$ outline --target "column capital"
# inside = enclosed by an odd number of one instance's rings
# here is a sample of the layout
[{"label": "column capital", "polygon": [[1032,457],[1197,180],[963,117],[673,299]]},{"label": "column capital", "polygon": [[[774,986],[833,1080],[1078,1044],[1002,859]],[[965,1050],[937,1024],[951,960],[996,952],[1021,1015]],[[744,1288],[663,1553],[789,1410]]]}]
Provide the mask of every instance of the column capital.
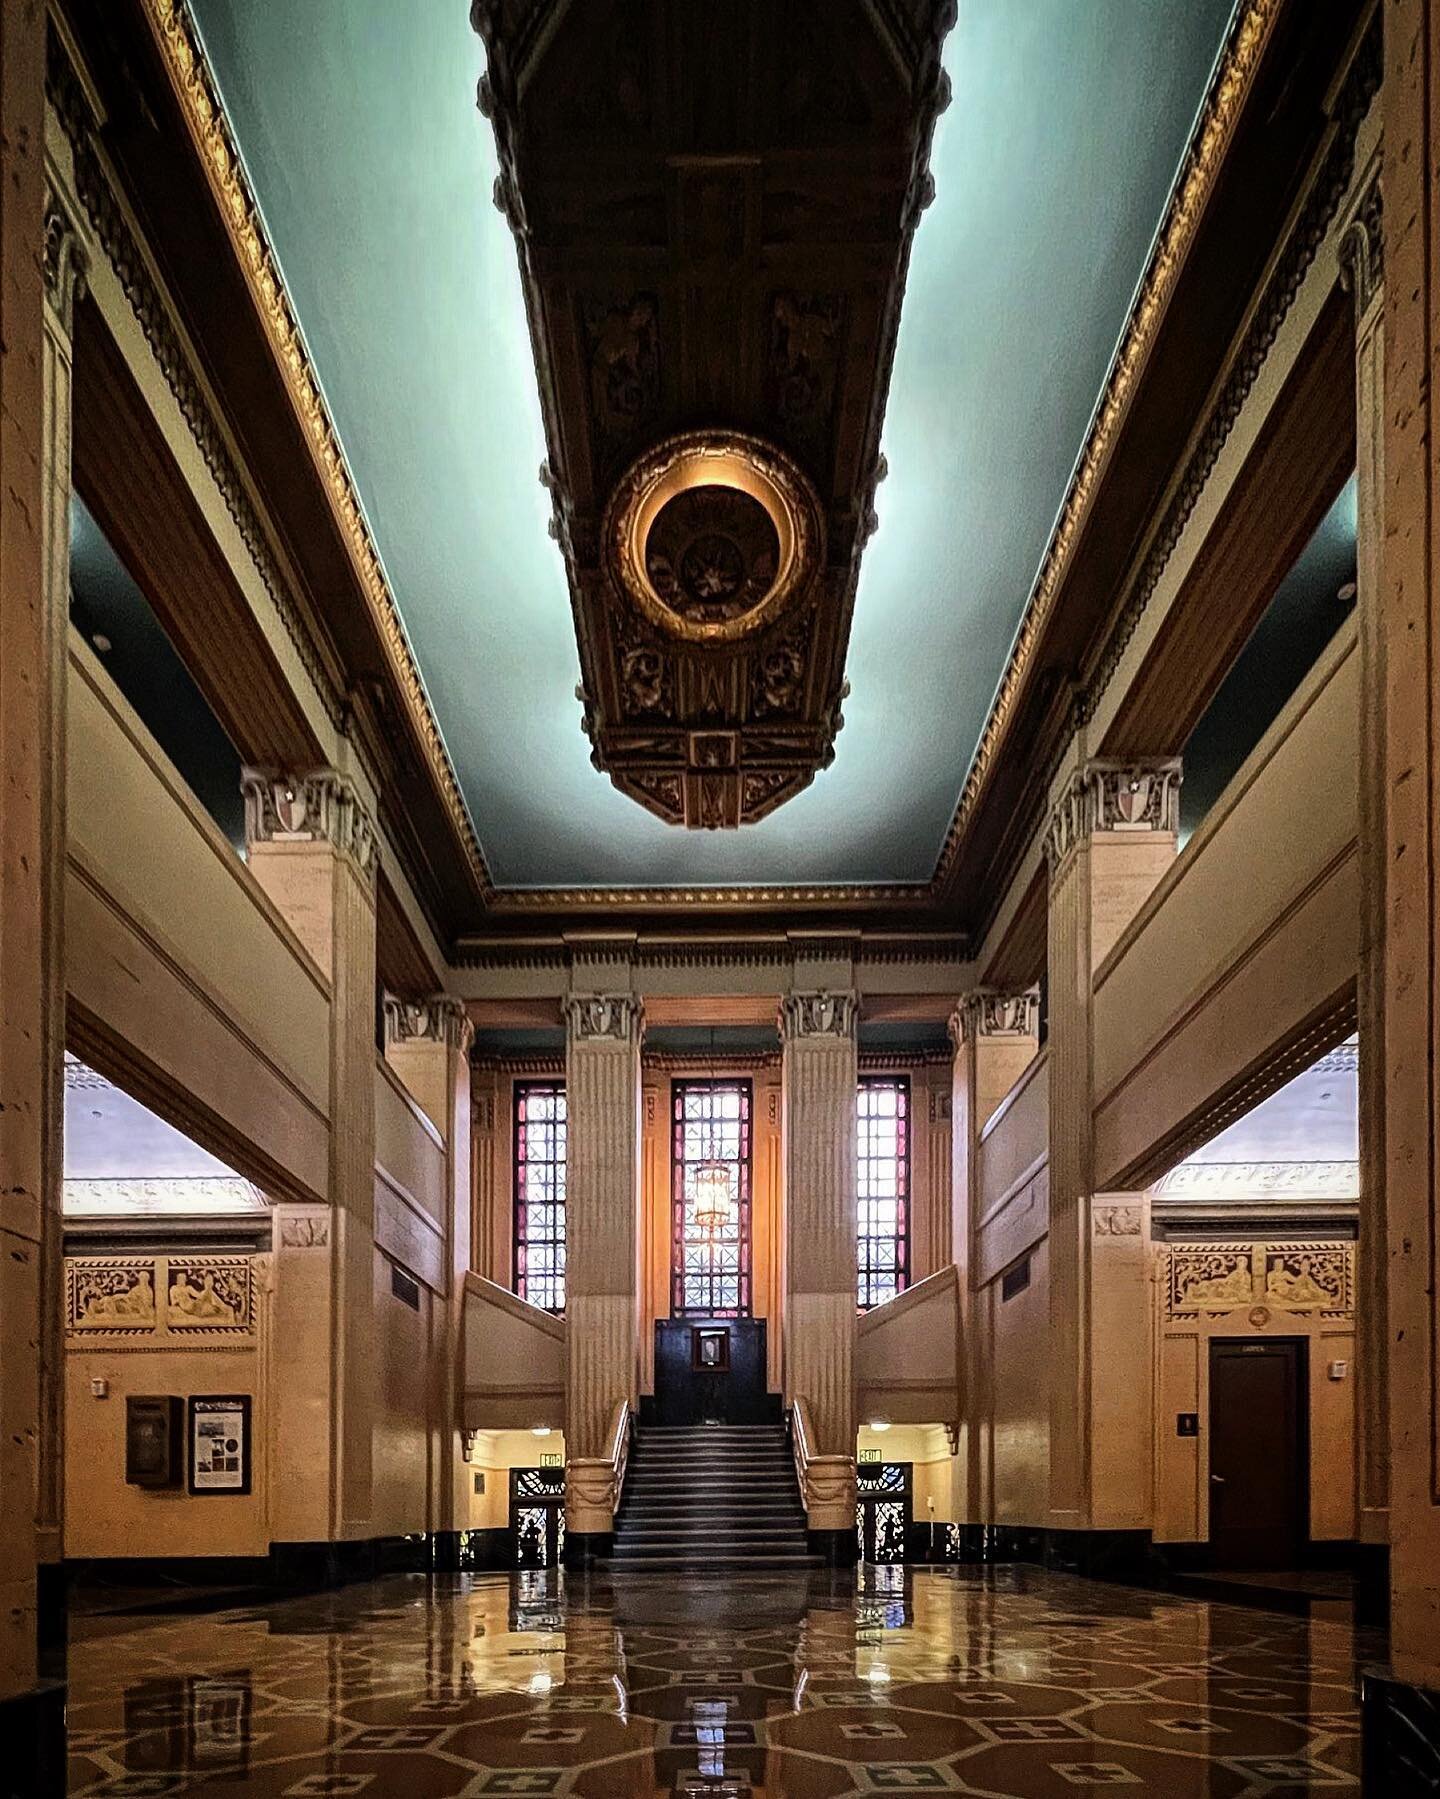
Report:
[{"label": "column capital", "polygon": [[832,1039],[854,1041],[858,1016],[858,995],[852,990],[833,991],[819,990],[790,993],[781,999],[778,1023],[782,1044],[808,1039]]},{"label": "column capital", "polygon": [[1378,148],[1358,182],[1350,206],[1342,219],[1337,252],[1339,261],[1341,283],[1353,298],[1357,322],[1365,317],[1384,282],[1383,205],[1380,152]]},{"label": "column capital", "polygon": [[375,827],[351,778],[332,767],[320,767],[301,772],[249,767],[241,770],[247,847],[267,843],[327,843],[351,861],[364,880],[373,878],[379,849]]},{"label": "column capital", "polygon": [[1052,875],[1081,840],[1101,832],[1130,835],[1177,833],[1182,762],[1176,757],[1159,758],[1091,759],[1073,774],[1052,811],[1045,837],[1045,853]]},{"label": "column capital", "polygon": [[568,1044],[603,1043],[638,1045],[643,1034],[644,1010],[642,1000],[633,994],[595,995],[570,996],[563,1004]]},{"label": "column capital", "polygon": [[976,988],[962,995],[948,1022],[950,1038],[957,1053],[962,1046],[982,1039],[1013,1040],[1039,1037],[1040,992],[1037,985],[1015,992],[994,988]]},{"label": "column capital", "polygon": [[76,207],[52,186],[47,190],[43,230],[43,265],[47,300],[67,334],[72,330],[74,301],[84,293],[89,264],[89,255]]},{"label": "column capital", "polygon": [[444,993],[419,1001],[409,1001],[387,992],[384,997],[385,1036],[387,1045],[409,1041],[426,1041],[441,1044],[462,1054],[468,1053],[475,1032],[463,1001]]}]

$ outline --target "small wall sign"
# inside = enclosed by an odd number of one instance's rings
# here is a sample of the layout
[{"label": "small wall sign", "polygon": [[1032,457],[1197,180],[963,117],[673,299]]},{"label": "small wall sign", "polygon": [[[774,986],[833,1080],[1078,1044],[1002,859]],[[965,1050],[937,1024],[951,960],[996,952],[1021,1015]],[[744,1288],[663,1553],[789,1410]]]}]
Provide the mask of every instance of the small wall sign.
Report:
[{"label": "small wall sign", "polygon": [[879,1463],[881,1459],[881,1451],[877,1448],[863,1448],[858,1451],[858,1460],[859,1464]]},{"label": "small wall sign", "polygon": [[540,1454],[540,1467],[559,1467],[563,1465],[563,1458],[560,1452],[549,1452]]},{"label": "small wall sign", "polygon": [[191,1396],[188,1403],[190,1456],[188,1490],[193,1494],[248,1494],[251,1490],[251,1395]]},{"label": "small wall sign", "polygon": [[1182,1412],[1177,1414],[1176,1431],[1177,1437],[1199,1437],[1199,1417],[1197,1413],[1191,1412]]}]

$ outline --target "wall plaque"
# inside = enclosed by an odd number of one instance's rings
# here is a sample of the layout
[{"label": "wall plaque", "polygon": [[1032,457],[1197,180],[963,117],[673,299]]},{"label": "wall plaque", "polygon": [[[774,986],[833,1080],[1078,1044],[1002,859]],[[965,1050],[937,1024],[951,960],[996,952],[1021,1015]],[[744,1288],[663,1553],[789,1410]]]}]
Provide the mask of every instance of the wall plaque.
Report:
[{"label": "wall plaque", "polygon": [[189,1438],[190,1442],[189,1491],[193,1494],[248,1494],[251,1489],[251,1396],[247,1395],[191,1396],[189,1400]]}]

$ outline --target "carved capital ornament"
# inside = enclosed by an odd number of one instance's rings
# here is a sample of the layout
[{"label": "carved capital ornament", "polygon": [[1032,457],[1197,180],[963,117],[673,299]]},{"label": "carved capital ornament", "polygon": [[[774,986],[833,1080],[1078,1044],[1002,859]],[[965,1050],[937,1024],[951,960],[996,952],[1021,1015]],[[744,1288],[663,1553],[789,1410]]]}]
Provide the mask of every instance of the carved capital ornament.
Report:
[{"label": "carved capital ornament", "polygon": [[852,991],[814,991],[788,994],[782,999],[779,1010],[779,1028],[782,1044],[803,1040],[831,1040],[852,1041],[855,1036],[858,1013],[858,996]]},{"label": "carved capital ornament", "polygon": [[300,773],[250,767],[241,771],[247,844],[325,842],[347,857],[366,881],[375,873],[378,845],[375,828],[353,782],[339,771],[325,766]]},{"label": "carved capital ornament", "polygon": [[632,994],[571,996],[565,1003],[564,1011],[568,1043],[572,1045],[598,1044],[631,1045],[638,1044],[643,1034],[644,1012],[642,1001]]},{"label": "carved capital ornament", "polygon": [[474,1037],[474,1028],[463,1001],[450,995],[438,995],[422,1001],[407,1001],[387,992],[384,998],[385,1033],[387,1044],[411,1041],[426,1041],[441,1044],[462,1054],[467,1053]]},{"label": "carved capital ornament", "polygon": [[1179,794],[1182,776],[1180,758],[1162,758],[1143,761],[1096,759],[1087,762],[1071,779],[1052,812],[1045,838],[1045,852],[1052,875],[1081,841],[1099,833],[1129,835],[1177,833],[1179,824]]},{"label": "carved capital ornament", "polygon": [[1038,985],[1016,992],[986,988],[977,988],[964,995],[947,1023],[953,1047],[958,1051],[964,1043],[985,1039],[1004,1040],[1035,1039],[1039,1034],[1040,995]]}]

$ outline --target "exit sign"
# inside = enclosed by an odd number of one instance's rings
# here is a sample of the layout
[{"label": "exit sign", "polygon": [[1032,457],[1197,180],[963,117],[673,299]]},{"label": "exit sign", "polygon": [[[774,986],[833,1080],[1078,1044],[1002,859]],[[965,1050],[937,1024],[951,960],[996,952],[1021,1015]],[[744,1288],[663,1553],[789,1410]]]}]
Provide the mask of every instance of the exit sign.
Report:
[{"label": "exit sign", "polygon": [[879,1463],[881,1459],[881,1451],[877,1448],[865,1448],[858,1451],[858,1462],[862,1464],[873,1463]]},{"label": "exit sign", "polygon": [[559,1467],[563,1465],[563,1458],[561,1453],[555,1452],[541,1453],[540,1462],[541,1467]]}]

